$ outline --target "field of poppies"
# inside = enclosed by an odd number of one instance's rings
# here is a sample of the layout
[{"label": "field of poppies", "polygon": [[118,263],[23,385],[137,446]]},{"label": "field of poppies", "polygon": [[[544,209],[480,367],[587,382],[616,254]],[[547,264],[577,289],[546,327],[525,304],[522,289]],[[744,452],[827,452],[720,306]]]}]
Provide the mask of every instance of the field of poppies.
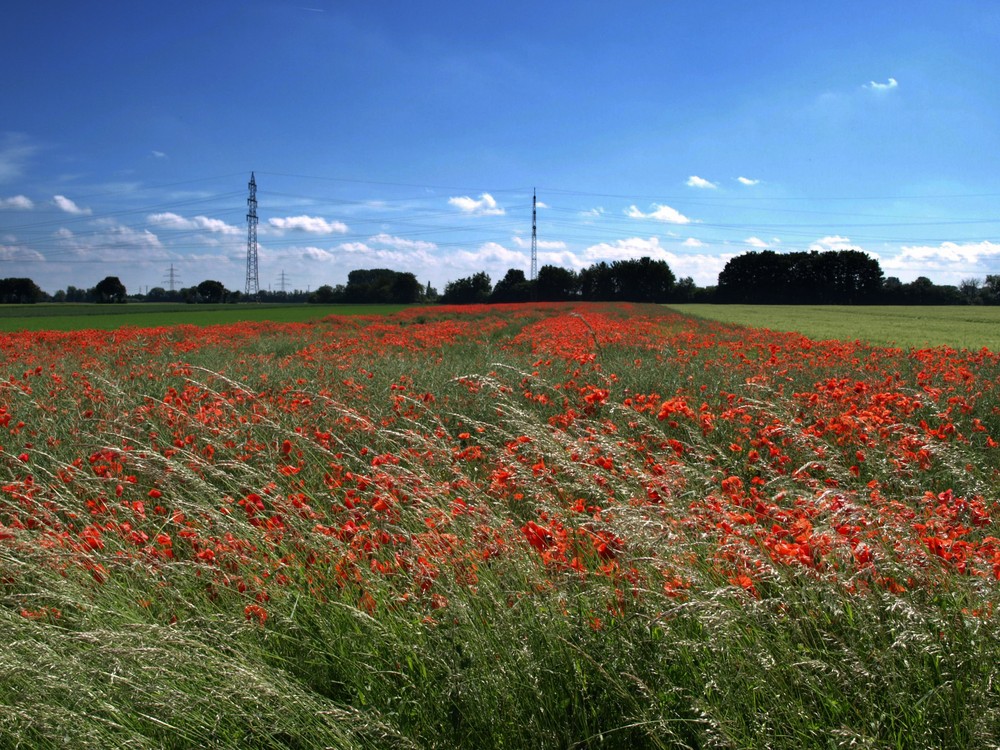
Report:
[{"label": "field of poppies", "polygon": [[991,747],[1000,744],[1000,355],[988,351],[891,349],[725,326],[651,306],[567,304],[422,308],[387,316],[325,318],[320,321],[0,334],[0,747],[479,748]]}]

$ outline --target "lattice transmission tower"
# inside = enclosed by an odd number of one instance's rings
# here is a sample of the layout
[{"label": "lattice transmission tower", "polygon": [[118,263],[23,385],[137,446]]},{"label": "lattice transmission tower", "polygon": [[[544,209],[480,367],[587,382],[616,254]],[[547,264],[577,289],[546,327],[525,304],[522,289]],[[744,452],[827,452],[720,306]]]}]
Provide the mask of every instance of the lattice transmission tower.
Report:
[{"label": "lattice transmission tower", "polygon": [[248,298],[256,299],[259,293],[258,256],[257,231],[258,220],[257,213],[256,184],[253,171],[248,185],[249,191],[247,221],[248,230],[247,243],[247,262],[245,294]]},{"label": "lattice transmission tower", "polygon": [[165,280],[168,285],[168,291],[172,292],[176,291],[176,287],[178,279],[177,273],[174,267],[171,263],[167,276]]}]

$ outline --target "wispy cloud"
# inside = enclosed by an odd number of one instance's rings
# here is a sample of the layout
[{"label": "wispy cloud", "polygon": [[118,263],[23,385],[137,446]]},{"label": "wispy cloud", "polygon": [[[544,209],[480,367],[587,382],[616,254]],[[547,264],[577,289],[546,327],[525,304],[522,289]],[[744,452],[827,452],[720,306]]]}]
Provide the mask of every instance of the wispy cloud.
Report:
[{"label": "wispy cloud", "polygon": [[25,164],[30,157],[38,151],[38,147],[31,143],[25,135],[20,133],[5,133],[0,141],[0,183],[5,182],[19,178],[23,173]]},{"label": "wispy cloud", "polygon": [[320,217],[312,217],[305,215],[291,217],[279,218],[271,218],[267,221],[270,226],[283,231],[301,231],[313,234],[345,234],[348,230],[347,225],[339,221],[328,221]]},{"label": "wispy cloud", "polygon": [[448,203],[466,214],[484,216],[496,216],[505,214],[505,209],[499,206],[493,196],[488,193],[483,193],[478,200],[467,196],[449,198]]},{"label": "wispy cloud", "polygon": [[753,186],[759,184],[760,180],[748,178],[744,176],[739,176],[736,180],[745,186]]},{"label": "wispy cloud", "polygon": [[403,250],[432,250],[437,247],[436,243],[425,241],[407,239],[398,237],[385,233],[380,233],[369,238],[370,243],[391,247]]},{"label": "wispy cloud", "polygon": [[34,203],[27,197],[23,195],[17,195],[9,198],[4,198],[0,199],[0,209],[30,210],[34,207]]},{"label": "wispy cloud", "polygon": [[154,158],[161,159],[167,159],[167,153],[157,150],[151,150],[151,154]]},{"label": "wispy cloud", "polygon": [[580,212],[580,216],[587,218],[597,218],[605,213],[605,209],[602,207],[596,207],[591,209]]},{"label": "wispy cloud", "polygon": [[[540,250],[544,249],[549,250],[566,249],[566,242],[554,240],[537,240],[537,248]],[[515,236],[511,239],[515,245],[520,248],[530,248],[531,244],[530,239],[525,239],[519,236]]]},{"label": "wispy cloud", "polygon": [[770,245],[765,241],[755,236],[752,236],[743,241],[745,244],[755,248],[762,249],[768,248]]},{"label": "wispy cloud", "polygon": [[30,261],[44,262],[47,260],[44,255],[30,248],[18,245],[7,245],[0,243],[0,260],[25,262]]},{"label": "wispy cloud", "polygon": [[894,89],[898,87],[898,82],[894,77],[889,77],[887,82],[883,83],[872,81],[865,85],[866,89],[876,92],[885,92]]},{"label": "wispy cloud", "polygon": [[71,232],[56,232],[59,246],[70,251],[78,260],[119,262],[137,260],[147,261],[164,259],[168,257],[166,250],[157,235],[147,229],[137,229],[117,222],[111,219],[100,219],[92,222],[93,229],[88,231],[85,235],[76,236]]},{"label": "wispy cloud", "polygon": [[199,215],[189,219],[172,212],[148,215],[147,220],[154,225],[169,229],[180,230],[201,230],[228,235],[242,234],[242,230],[221,220]]},{"label": "wispy cloud", "polygon": [[680,224],[687,224],[691,222],[691,219],[685,216],[675,209],[669,206],[655,203],[651,205],[651,211],[647,213],[643,212],[634,205],[630,206],[626,213],[627,217],[639,219],[651,219],[667,223]]},{"label": "wispy cloud", "polygon": [[686,186],[702,189],[716,189],[718,185],[708,180],[696,175],[691,175],[686,182]]},{"label": "wispy cloud", "polygon": [[74,201],[62,195],[54,195],[53,202],[58,208],[66,213],[73,215],[89,215],[92,213],[91,209],[78,206]]},{"label": "wispy cloud", "polygon": [[683,247],[699,248],[704,246],[704,243],[696,238],[688,238],[682,242]]}]

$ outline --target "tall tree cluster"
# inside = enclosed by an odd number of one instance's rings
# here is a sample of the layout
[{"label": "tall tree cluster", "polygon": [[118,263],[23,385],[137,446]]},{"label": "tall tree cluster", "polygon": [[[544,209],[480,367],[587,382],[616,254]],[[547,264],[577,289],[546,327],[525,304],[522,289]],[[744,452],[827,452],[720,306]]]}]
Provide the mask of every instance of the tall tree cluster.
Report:
[{"label": "tall tree cluster", "polygon": [[719,276],[714,300],[724,303],[764,304],[861,304],[877,302],[882,294],[882,271],[877,260],[858,250],[779,253],[767,250],[759,252],[750,252],[730,259]]}]

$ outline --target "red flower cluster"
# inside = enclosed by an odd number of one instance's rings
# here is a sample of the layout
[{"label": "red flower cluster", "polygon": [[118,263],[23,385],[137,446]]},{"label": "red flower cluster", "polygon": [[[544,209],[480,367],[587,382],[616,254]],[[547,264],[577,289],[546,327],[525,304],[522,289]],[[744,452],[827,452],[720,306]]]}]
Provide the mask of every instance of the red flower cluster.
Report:
[{"label": "red flower cluster", "polygon": [[[761,597],[781,577],[821,580],[858,592],[875,587],[898,593],[963,577],[1000,581],[1000,536],[997,526],[1000,357],[988,351],[895,350],[696,322],[660,308],[623,305],[542,305],[420,309],[385,318],[329,318],[316,322],[0,335],[0,354],[11,376],[0,387],[3,480],[0,486],[0,544],[102,585],[134,563],[168,587],[177,571],[194,578],[213,600],[233,596],[247,621],[265,627],[271,598],[284,592],[349,602],[372,615],[387,607],[418,607],[431,617],[447,609],[454,586],[476,588],[481,578],[521,564],[552,585],[589,582],[606,592],[607,610],[590,614],[597,628],[648,593],[683,599],[695,587],[722,586]],[[55,617],[45,608],[23,611],[28,619]],[[0,571],[15,586],[19,573]]]}]

